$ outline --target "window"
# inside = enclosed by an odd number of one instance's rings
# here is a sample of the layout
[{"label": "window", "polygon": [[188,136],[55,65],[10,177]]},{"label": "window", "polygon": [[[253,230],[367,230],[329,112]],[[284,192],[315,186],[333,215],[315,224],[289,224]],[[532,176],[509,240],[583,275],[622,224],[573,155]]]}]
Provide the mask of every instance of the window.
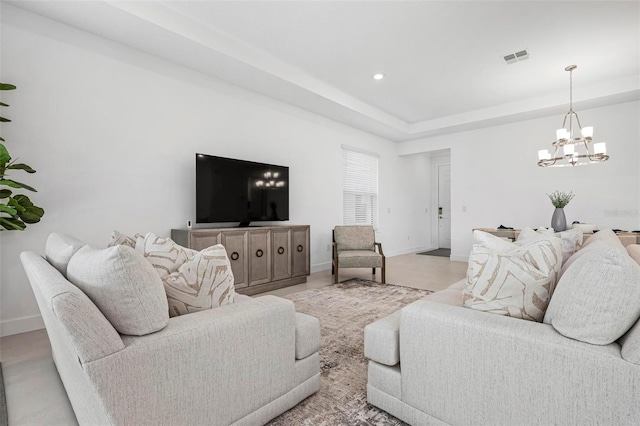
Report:
[{"label": "window", "polygon": [[377,155],[354,150],[343,146],[342,152],[343,160],[343,225],[371,225],[377,228],[378,204],[378,165],[379,159]]}]

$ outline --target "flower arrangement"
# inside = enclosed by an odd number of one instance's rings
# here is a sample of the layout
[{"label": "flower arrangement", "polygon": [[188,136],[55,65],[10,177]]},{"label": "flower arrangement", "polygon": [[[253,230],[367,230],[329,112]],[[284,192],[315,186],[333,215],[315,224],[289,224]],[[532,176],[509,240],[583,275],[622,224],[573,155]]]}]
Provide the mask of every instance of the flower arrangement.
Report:
[{"label": "flower arrangement", "polygon": [[567,193],[556,190],[550,194],[546,194],[550,199],[555,208],[563,208],[573,199],[575,195],[571,192],[567,194]]}]

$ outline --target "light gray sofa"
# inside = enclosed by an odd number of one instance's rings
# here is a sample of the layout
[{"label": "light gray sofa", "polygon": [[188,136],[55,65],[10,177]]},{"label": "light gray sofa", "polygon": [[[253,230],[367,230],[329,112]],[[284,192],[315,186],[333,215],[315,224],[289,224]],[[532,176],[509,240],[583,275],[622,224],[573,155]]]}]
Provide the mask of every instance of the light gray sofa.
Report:
[{"label": "light gray sofa", "polygon": [[389,316],[365,327],[365,356],[369,359],[367,392],[368,402],[412,425],[589,425],[640,425],[640,324],[636,323],[623,337],[608,345],[595,345],[568,338],[556,331],[552,325],[492,314],[463,307],[464,280],[411,304]]},{"label": "light gray sofa", "polygon": [[292,302],[272,296],[253,298],[237,295],[236,303],[172,318],[163,330],[142,336],[120,335],[97,307],[82,291],[65,278],[66,264],[77,249],[72,244],[54,254],[52,263],[34,252],[22,252],[21,260],[34,291],[52,347],[53,358],[79,423],[90,425],[196,425],[260,425],[281,414],[318,390],[320,385],[319,350],[320,338],[319,322],[316,318],[295,312]]}]

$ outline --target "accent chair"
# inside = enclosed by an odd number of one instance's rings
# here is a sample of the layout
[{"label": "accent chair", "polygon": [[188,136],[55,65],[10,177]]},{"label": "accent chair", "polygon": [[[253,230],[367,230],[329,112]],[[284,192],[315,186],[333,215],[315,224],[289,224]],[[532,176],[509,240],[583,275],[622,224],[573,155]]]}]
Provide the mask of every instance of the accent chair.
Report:
[{"label": "accent chair", "polygon": [[340,268],[372,268],[372,273],[375,274],[376,268],[381,268],[381,279],[382,283],[386,283],[385,258],[382,248],[382,244],[375,241],[375,232],[372,226],[354,225],[347,226],[336,226],[333,231],[333,263],[334,283],[338,283]]}]

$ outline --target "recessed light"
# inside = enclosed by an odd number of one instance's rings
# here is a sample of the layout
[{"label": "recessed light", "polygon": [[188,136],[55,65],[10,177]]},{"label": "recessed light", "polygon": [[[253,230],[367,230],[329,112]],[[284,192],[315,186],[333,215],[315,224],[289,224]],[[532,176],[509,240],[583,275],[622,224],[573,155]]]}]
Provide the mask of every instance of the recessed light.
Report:
[{"label": "recessed light", "polygon": [[380,73],[377,73],[373,75],[373,78],[376,80],[380,80],[384,78],[384,74]]}]

